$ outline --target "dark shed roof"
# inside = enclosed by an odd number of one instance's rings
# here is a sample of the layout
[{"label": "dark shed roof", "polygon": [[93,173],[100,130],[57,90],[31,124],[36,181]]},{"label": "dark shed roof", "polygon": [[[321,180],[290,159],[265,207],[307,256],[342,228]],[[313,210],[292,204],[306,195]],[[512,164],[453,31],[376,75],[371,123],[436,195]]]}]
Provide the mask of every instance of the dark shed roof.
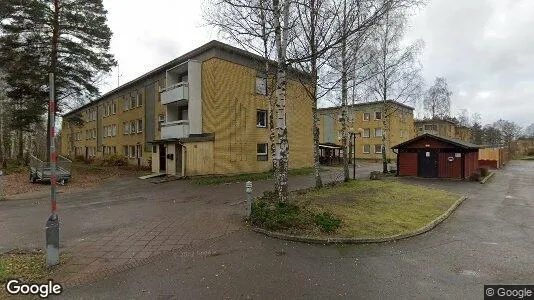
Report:
[{"label": "dark shed roof", "polygon": [[461,140],[448,138],[440,136],[427,133],[420,135],[412,139],[391,147],[391,149],[398,149],[424,138],[427,137],[433,138],[440,141],[451,144],[459,148],[466,149],[479,149],[482,147],[481,146],[463,141]]}]

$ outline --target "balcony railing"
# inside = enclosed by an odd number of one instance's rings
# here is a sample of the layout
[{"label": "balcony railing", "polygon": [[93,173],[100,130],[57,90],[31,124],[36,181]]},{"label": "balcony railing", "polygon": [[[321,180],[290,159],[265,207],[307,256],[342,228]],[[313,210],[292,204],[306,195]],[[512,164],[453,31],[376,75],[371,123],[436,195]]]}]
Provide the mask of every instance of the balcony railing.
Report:
[{"label": "balcony railing", "polygon": [[162,124],[161,131],[161,139],[174,139],[187,138],[189,135],[189,121],[187,120],[178,120],[180,121],[175,121],[164,123]]},{"label": "balcony railing", "polygon": [[189,98],[188,83],[186,82],[181,82],[176,84],[175,84],[165,88],[161,90],[161,102],[163,105],[182,100],[188,100]]}]

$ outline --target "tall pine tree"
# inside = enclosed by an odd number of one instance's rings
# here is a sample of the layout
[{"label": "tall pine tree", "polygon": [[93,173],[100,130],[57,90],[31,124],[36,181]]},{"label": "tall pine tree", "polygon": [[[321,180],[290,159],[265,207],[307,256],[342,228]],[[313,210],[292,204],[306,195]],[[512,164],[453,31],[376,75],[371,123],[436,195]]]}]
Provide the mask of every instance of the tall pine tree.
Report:
[{"label": "tall pine tree", "polygon": [[[55,73],[56,112],[68,105],[84,103],[99,96],[97,82],[103,73],[109,72],[116,63],[110,51],[110,41],[112,34],[106,23],[106,12],[101,0],[1,0],[0,5],[0,63],[7,74],[7,81],[11,90],[19,90],[18,98],[10,97],[13,101],[22,101],[21,109],[27,110],[27,115],[35,116],[41,113],[31,102],[36,101],[42,109],[46,110],[48,103],[47,96],[41,97],[43,87],[47,88],[48,82],[47,73]],[[21,66],[26,66],[25,70],[21,71]]]}]

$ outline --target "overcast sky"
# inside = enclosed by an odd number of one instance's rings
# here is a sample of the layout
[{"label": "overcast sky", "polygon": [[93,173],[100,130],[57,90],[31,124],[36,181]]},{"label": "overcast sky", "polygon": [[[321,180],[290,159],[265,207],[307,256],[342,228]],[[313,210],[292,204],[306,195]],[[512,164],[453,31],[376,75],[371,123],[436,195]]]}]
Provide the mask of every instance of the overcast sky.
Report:
[{"label": "overcast sky", "polygon": [[[432,83],[435,76],[445,76],[453,93],[453,115],[460,109],[468,109],[470,113],[480,112],[484,124],[501,118],[517,122],[523,127],[534,122],[534,17],[534,1],[528,0],[429,0],[429,4],[412,17],[407,40],[423,39],[426,45],[422,56],[423,74],[428,84]],[[111,45],[120,69],[120,84],[124,83],[217,37],[216,32],[211,28],[203,27],[201,1],[169,0],[103,0],[108,13],[108,23],[114,34]],[[116,69],[102,88],[102,93],[118,86]]]}]

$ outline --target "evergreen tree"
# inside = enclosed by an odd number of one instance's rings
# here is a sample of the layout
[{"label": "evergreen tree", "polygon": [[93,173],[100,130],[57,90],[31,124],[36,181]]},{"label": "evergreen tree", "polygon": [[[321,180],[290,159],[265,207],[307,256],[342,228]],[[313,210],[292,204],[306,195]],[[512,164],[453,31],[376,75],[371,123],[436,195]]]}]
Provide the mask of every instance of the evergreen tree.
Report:
[{"label": "evergreen tree", "polygon": [[48,88],[48,73],[54,73],[55,79],[56,112],[68,105],[84,103],[100,95],[96,83],[104,72],[109,72],[116,63],[109,51],[112,32],[106,24],[106,12],[101,0],[2,0],[0,4],[0,63],[7,74],[7,81],[13,91],[17,91],[18,98],[8,96],[13,100],[22,101],[21,109],[26,111],[23,115],[35,116],[41,107],[41,112],[47,108],[48,100],[46,96],[42,97],[42,92]]}]

